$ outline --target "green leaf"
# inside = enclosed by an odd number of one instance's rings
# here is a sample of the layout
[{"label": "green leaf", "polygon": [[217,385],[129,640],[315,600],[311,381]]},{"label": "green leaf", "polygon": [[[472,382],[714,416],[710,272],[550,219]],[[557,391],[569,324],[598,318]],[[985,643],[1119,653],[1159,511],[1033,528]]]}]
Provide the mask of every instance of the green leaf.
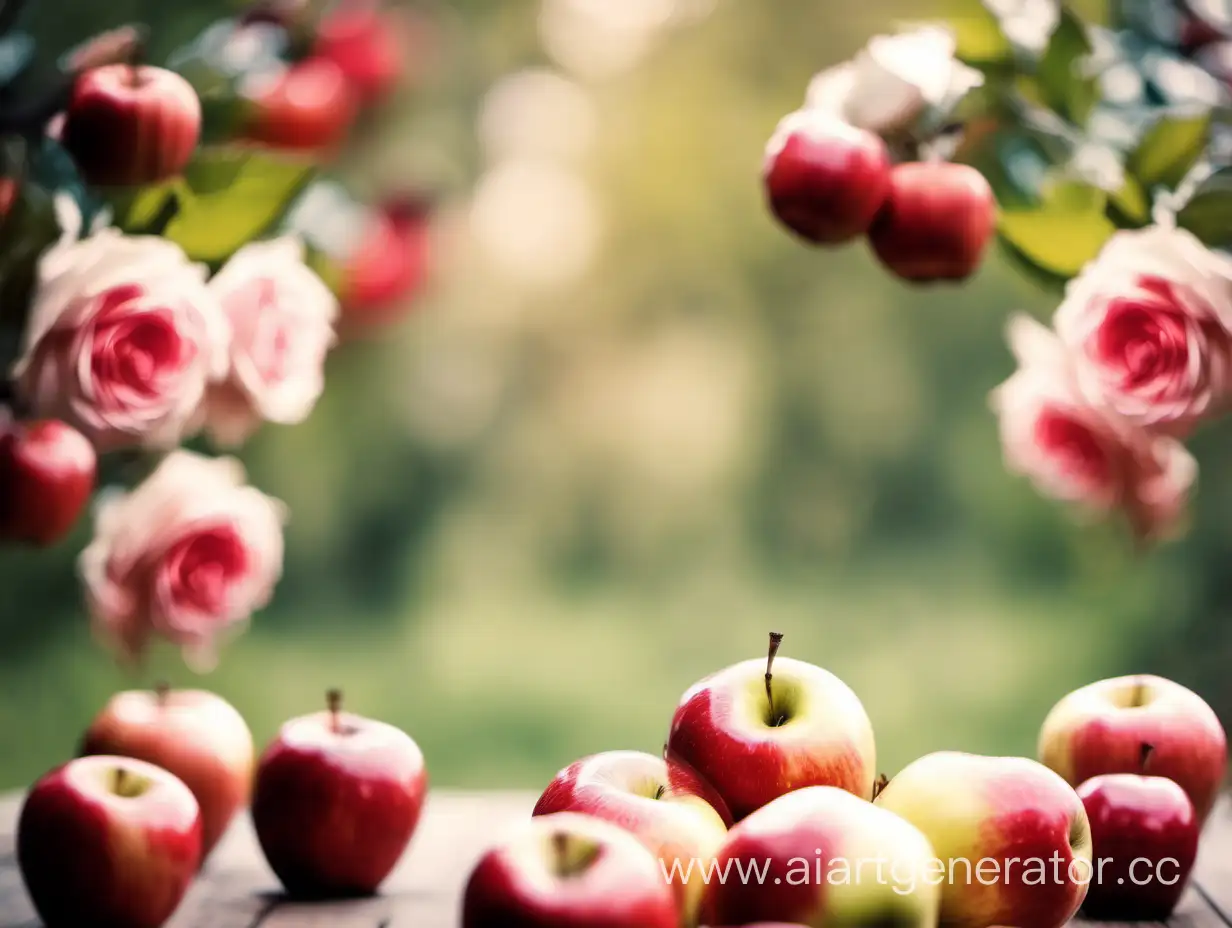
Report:
[{"label": "green leaf", "polygon": [[1092,186],[1073,182],[1064,182],[1053,186],[1043,204],[1035,208],[1002,211],[999,223],[1000,236],[1026,261],[1045,274],[1062,278],[1072,278],[1097,255],[1116,228],[1106,214],[1107,194]]},{"label": "green leaf", "polygon": [[1004,33],[998,20],[979,0],[961,0],[952,4],[952,9],[948,11],[947,22],[953,33],[956,43],[956,56],[961,60],[975,67],[985,67],[995,65],[1009,60],[1012,54],[1011,45]]},{"label": "green leaf", "polygon": [[1224,168],[1212,175],[1200,184],[1194,194],[1177,215],[1177,224],[1192,233],[1207,245],[1213,247],[1226,247],[1232,244],[1232,168]]},{"label": "green leaf", "polygon": [[1082,63],[1092,53],[1092,46],[1084,23],[1068,7],[1062,7],[1058,23],[1039,62],[1037,76],[1040,91],[1047,105],[1076,125],[1083,125],[1095,103],[1099,100],[1098,82],[1096,76],[1083,73]]},{"label": "green leaf", "polygon": [[240,248],[273,230],[315,173],[316,165],[310,160],[284,157],[269,151],[244,148],[203,149],[184,173],[178,212],[162,233],[182,246],[192,259],[213,264],[222,263]]},{"label": "green leaf", "polygon": [[1112,217],[1119,227],[1134,228],[1145,226],[1150,221],[1150,203],[1145,191],[1136,178],[1127,174],[1122,185],[1116,190],[1109,193],[1109,205]]},{"label": "green leaf", "polygon": [[1138,146],[1129,156],[1128,169],[1147,190],[1160,186],[1175,188],[1203,155],[1209,141],[1211,122],[1210,112],[1205,112],[1199,115],[1182,115],[1163,116],[1147,131]]}]

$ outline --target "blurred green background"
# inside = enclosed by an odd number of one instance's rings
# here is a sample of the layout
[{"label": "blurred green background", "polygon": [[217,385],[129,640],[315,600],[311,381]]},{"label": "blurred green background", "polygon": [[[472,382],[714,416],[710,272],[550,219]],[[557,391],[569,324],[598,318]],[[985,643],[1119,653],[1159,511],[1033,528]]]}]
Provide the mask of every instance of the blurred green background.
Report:
[{"label": "blurred green background", "polygon": [[[1051,302],[996,258],[965,288],[911,289],[882,274],[863,246],[823,253],[800,246],[771,223],[757,182],[763,145],[780,117],[800,104],[809,76],[922,6],[873,0],[458,0],[420,8],[437,22],[434,64],[426,81],[392,101],[345,172],[361,189],[424,184],[443,193],[432,289],[387,338],[343,345],[329,362],[329,390],[308,424],[265,430],[243,453],[256,484],[289,503],[288,560],[276,601],[226,652],[219,671],[199,679],[164,653],[139,677],[124,675],[91,640],[73,570],[90,525],[52,553],[5,551],[0,563],[0,787],[19,787],[67,756],[88,720],[114,690],[160,678],[215,689],[238,705],[263,743],[283,719],[317,709],[327,686],[345,687],[351,708],[402,725],[422,744],[437,785],[538,787],[575,756],[608,748],[660,749],[678,695],[704,673],[763,652],[768,630],[786,632],[785,654],[823,664],[854,686],[875,722],[881,766],[890,773],[930,749],[1030,753],[1044,712],[1065,692],[1100,676],[1149,669],[1193,685],[1227,717],[1232,711],[1229,608],[1232,433],[1215,431],[1195,442],[1204,475],[1188,540],[1143,554],[1116,528],[1081,525],[1004,472],[987,394],[1012,369],[1001,331],[1011,310],[1050,311]],[[223,3],[57,0],[33,4],[36,32],[60,47],[124,21],[149,21],[156,49],[173,47],[228,11]]]}]

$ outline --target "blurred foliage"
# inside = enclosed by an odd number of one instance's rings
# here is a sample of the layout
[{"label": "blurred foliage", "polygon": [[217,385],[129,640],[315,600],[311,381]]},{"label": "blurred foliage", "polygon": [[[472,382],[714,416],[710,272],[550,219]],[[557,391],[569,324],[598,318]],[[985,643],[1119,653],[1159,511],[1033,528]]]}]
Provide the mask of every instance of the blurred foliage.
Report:
[{"label": "blurred foliage", "polygon": [[[913,2],[718,1],[711,12],[665,32],[632,63],[607,60],[548,26],[531,0],[422,5],[436,17],[439,69],[373,120],[370,144],[340,172],[359,187],[429,186],[442,192],[438,275],[431,292],[388,339],[344,344],[329,362],[329,389],[308,424],[263,432],[244,453],[255,482],[291,505],[287,568],[276,601],[228,651],[217,674],[199,681],[162,654],[141,678],[124,677],[92,643],[72,573],[89,525],[53,553],[6,551],[0,559],[0,786],[19,786],[60,760],[111,690],[168,676],[176,685],[207,685],[236,702],[263,742],[283,718],[314,709],[328,685],[346,687],[351,707],[406,727],[423,745],[436,784],[537,787],[574,756],[607,748],[660,749],[677,696],[700,675],[760,652],[768,629],[787,633],[783,653],[821,663],[849,681],[868,705],[888,773],[929,749],[1032,753],[1039,722],[1056,697],[1098,676],[1148,669],[1193,685],[1232,718],[1232,687],[1222,666],[1229,655],[1232,541],[1222,524],[1232,505],[1232,431],[1213,431],[1196,442],[1205,477],[1188,540],[1142,555],[1115,530],[1079,525],[1004,473],[986,394],[1012,370],[1001,329],[1011,310],[1051,311],[1054,298],[997,258],[966,288],[907,289],[881,272],[862,245],[834,253],[806,250],[775,227],[762,203],[757,174],[764,142],[781,116],[799,105],[811,73],[855,51],[869,35],[922,12]],[[123,21],[149,21],[152,39],[168,52],[224,13],[219,3],[57,0],[30,5],[33,31],[65,46]],[[523,110],[485,94],[506,75],[530,67],[541,79]]]}]

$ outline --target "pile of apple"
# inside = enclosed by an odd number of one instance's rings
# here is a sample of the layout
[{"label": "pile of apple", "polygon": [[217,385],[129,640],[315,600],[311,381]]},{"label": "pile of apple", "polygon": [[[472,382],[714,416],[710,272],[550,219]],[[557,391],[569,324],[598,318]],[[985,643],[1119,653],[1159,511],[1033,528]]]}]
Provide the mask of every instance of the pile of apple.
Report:
[{"label": "pile of apple", "polygon": [[1093,684],[1066,696],[1048,716],[1040,736],[1040,760],[943,752],[922,757],[889,781],[877,776],[873,730],[863,706],[851,689],[831,673],[802,661],[775,658],[783,636],[772,634],[769,658],[744,661],[702,680],[683,694],[662,757],[621,750],[582,759],[561,771],[543,794],[526,829],[486,853],[470,875],[463,901],[462,928],[786,928],[790,925],[853,928],[991,927],[1060,928],[1080,909],[1097,919],[1164,919],[1177,904],[1193,867],[1202,823],[1211,810],[1226,769],[1226,738],[1215,713],[1199,696],[1179,685],[1155,676],[1122,677]]},{"label": "pile of apple", "polygon": [[825,110],[803,109],[783,119],[768,145],[762,172],[769,207],[781,223],[803,240],[813,245],[838,246],[866,237],[881,265],[900,278],[915,283],[965,280],[978,268],[996,227],[996,202],[991,187],[979,171],[967,165],[940,160],[895,162],[887,142],[872,131],[852,125]]},{"label": "pile of apple", "polygon": [[403,856],[419,820],[427,787],[423,755],[413,740],[398,728],[343,711],[339,692],[330,691],[327,710],[287,721],[256,764],[252,734],[239,712],[221,697],[204,691],[172,691],[160,686],[153,691],[120,692],[105,706],[82,738],[80,756],[42,777],[26,797],[17,826],[17,861],[30,898],[46,928],[97,926],[159,928],[173,915],[209,855],[237,813],[249,804],[258,840],[268,863],[289,894],[304,899],[373,894]]}]

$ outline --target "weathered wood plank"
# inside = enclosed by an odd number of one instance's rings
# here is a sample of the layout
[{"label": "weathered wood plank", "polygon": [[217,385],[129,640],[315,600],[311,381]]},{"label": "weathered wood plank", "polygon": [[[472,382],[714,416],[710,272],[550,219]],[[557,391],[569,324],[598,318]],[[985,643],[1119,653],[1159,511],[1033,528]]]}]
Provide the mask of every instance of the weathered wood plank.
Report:
[{"label": "weathered wood plank", "polygon": [[1211,815],[1204,832],[1194,876],[1202,894],[1227,925],[1232,926],[1232,803],[1226,795],[1219,802]]}]

